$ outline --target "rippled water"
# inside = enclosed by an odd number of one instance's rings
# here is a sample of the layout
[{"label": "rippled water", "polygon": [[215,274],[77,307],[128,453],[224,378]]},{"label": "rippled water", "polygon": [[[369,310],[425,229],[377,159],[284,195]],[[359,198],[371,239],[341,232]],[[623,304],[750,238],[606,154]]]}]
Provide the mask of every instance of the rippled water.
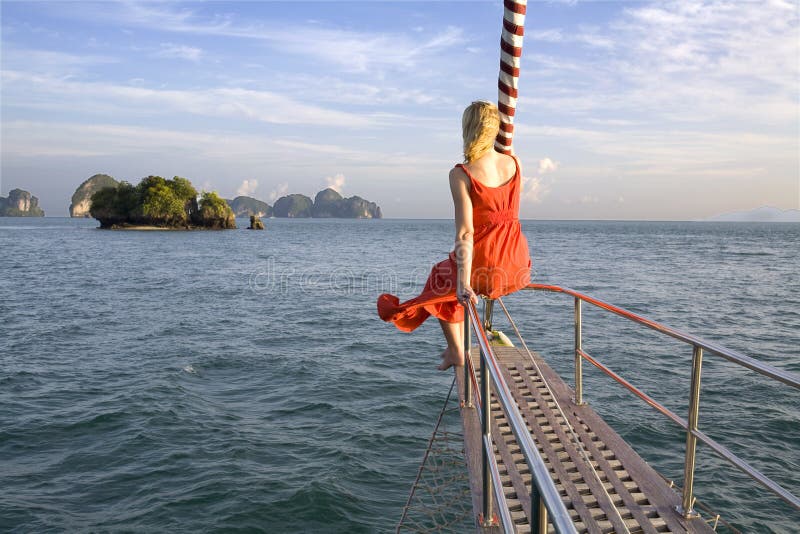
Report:
[{"label": "rippled water", "polygon": [[[47,218],[0,220],[0,531],[205,531],[239,529],[272,532],[385,532],[395,526],[452,376],[435,370],[441,345],[439,327],[431,321],[409,336],[376,318],[375,295],[389,289],[407,299],[420,289],[432,263],[445,256],[453,239],[450,221],[268,220],[266,231],[128,232],[95,230],[95,221]],[[800,320],[800,224],[525,222],[523,228],[530,241],[537,281],[569,286],[797,373]],[[709,355],[704,362],[701,428],[793,492],[800,494],[800,397],[796,392]],[[682,416],[686,413],[691,348],[589,308],[583,314],[586,349]],[[666,476],[681,482],[683,441],[680,430],[592,369],[586,369],[586,397],[633,446]],[[696,493],[739,527],[751,532],[794,532],[800,516],[700,446]],[[521,293],[505,299],[531,345],[567,378],[572,370],[572,301],[562,295]]]}]

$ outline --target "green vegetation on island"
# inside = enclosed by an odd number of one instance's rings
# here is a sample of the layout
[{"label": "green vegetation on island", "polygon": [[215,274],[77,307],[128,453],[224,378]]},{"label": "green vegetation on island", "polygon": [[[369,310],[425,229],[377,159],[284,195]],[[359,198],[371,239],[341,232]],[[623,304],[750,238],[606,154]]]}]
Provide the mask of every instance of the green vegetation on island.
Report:
[{"label": "green vegetation on island", "polygon": [[291,194],[280,198],[274,204],[273,210],[275,217],[290,218],[306,218],[312,216],[312,208],[313,204],[310,198],[301,194]]},{"label": "green vegetation on island", "polygon": [[204,228],[219,229],[236,228],[234,213],[225,201],[214,192],[203,192],[199,201],[197,192],[189,180],[177,176],[170,180],[157,176],[147,176],[136,186],[124,181],[115,186],[106,187],[93,194],[91,200],[90,215],[100,222],[101,228],[125,228],[146,226],[164,228]]},{"label": "green vegetation on island", "polygon": [[[71,217],[93,217],[100,220],[102,228],[115,227],[152,226],[170,228],[203,227],[208,228],[235,228],[234,217],[324,218],[382,218],[382,212],[378,205],[359,196],[344,197],[334,189],[328,188],[317,193],[314,200],[303,194],[291,194],[278,198],[273,207],[265,202],[249,196],[238,196],[232,199],[218,199],[230,208],[232,219],[216,200],[220,197],[206,195],[198,202],[196,191],[188,180],[178,177],[169,180],[156,176],[147,177],[137,186],[118,181],[106,174],[95,174],[80,184],[73,195],[69,209]],[[99,203],[94,205],[95,196]]]},{"label": "green vegetation on island", "polygon": [[232,200],[226,200],[237,217],[247,217],[251,216],[262,217],[271,217],[273,214],[273,208],[266,203],[251,197],[243,196],[238,196]]},{"label": "green vegetation on island", "polygon": [[382,218],[382,213],[380,208],[376,203],[368,201],[358,196],[343,198],[338,192],[331,188],[327,188],[316,195],[313,205],[312,216],[316,218]]},{"label": "green vegetation on island", "polygon": [[17,188],[10,191],[7,197],[0,197],[0,216],[5,217],[42,217],[46,214],[38,205],[38,198],[30,194],[32,193]]},{"label": "green vegetation on island", "polygon": [[109,187],[117,187],[120,183],[109,175],[103,174],[95,174],[80,185],[72,196],[69,208],[70,217],[78,217],[87,218],[91,217],[90,212],[92,195],[102,189]]}]

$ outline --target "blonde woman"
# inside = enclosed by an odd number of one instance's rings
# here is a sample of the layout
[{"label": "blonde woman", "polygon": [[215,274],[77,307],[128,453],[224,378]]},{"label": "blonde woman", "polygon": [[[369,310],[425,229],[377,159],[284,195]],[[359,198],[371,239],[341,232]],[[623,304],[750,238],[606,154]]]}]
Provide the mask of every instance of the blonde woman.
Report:
[{"label": "blonde woman", "polygon": [[461,304],[469,300],[477,303],[477,295],[495,298],[515,291],[529,284],[531,265],[527,242],[521,231],[519,219],[519,204],[522,185],[520,164],[516,157],[498,153],[492,148],[500,126],[498,108],[489,102],[475,101],[467,107],[462,116],[464,163],[456,165],[450,172],[449,181],[454,204],[456,235],[454,249],[445,260],[435,265],[421,294],[401,304],[395,295],[383,294],[378,299],[378,313],[383,320],[393,322],[398,329],[411,332],[432,315],[438,317],[447,345],[441,356],[440,370],[464,365],[463,334],[464,311]]}]

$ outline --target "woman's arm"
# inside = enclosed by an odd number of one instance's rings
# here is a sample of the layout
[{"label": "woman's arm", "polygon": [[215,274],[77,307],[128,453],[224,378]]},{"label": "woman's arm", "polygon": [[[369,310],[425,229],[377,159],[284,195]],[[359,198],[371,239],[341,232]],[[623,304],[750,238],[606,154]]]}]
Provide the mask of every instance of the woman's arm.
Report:
[{"label": "woman's arm", "polygon": [[461,168],[456,167],[450,171],[449,180],[455,211],[455,226],[456,230],[455,245],[455,255],[457,263],[457,283],[456,294],[460,302],[469,299],[477,304],[477,297],[471,288],[470,281],[473,253],[473,236],[474,232],[472,214],[472,203],[469,194],[469,179]]}]

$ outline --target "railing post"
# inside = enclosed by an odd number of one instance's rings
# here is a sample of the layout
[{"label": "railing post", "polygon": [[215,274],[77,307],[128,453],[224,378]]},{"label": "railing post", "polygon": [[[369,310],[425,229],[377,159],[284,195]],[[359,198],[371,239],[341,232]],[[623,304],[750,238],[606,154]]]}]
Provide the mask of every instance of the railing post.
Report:
[{"label": "railing post", "polygon": [[493,311],[494,299],[484,299],[484,324],[483,326],[485,331],[492,331],[492,321]]},{"label": "railing post", "polygon": [[464,331],[463,341],[464,359],[464,388],[463,407],[473,407],[471,387],[470,362],[471,338],[471,323],[470,321],[468,305],[464,304],[464,323],[463,327]]},{"label": "railing post", "polygon": [[530,522],[532,534],[547,534],[547,510],[544,503],[535,481],[531,480],[531,515]]},{"label": "railing post", "polygon": [[[481,348],[481,356],[480,360],[481,366],[480,372],[481,382],[481,399],[483,443],[491,444],[491,412],[490,389],[490,380],[487,365],[487,356]],[[483,463],[482,467],[483,473],[483,502],[481,522],[483,526],[494,526],[494,521],[492,491],[492,481],[490,471],[490,465],[489,452],[485,445],[483,448]]]},{"label": "railing post", "polygon": [[581,354],[582,348],[582,300],[575,296],[574,303],[574,362],[575,384],[575,404],[580,405],[584,405],[583,396],[582,369],[582,358]]},{"label": "railing post", "polygon": [[701,387],[701,371],[703,352],[702,347],[693,345],[692,372],[689,405],[689,410],[684,471],[684,482],[682,504],[678,511],[687,519],[699,517],[698,513],[693,510],[693,487],[696,453],[696,443],[697,439],[693,432],[698,429],[700,391]]},{"label": "railing post", "polygon": [[531,490],[530,494],[531,502],[531,513],[530,522],[532,534],[543,534],[540,529],[541,501],[541,495],[534,479],[531,482]]}]

